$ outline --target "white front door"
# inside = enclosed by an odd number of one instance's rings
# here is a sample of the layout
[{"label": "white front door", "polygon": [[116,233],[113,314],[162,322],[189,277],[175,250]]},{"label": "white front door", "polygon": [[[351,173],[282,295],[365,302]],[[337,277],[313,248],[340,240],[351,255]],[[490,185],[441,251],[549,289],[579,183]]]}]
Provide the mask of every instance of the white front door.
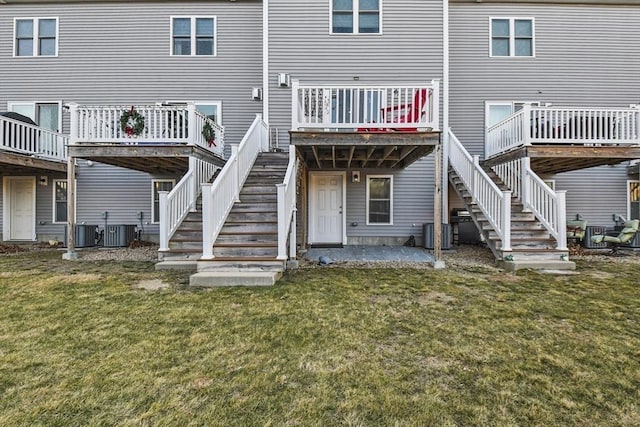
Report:
[{"label": "white front door", "polygon": [[5,184],[4,215],[5,223],[3,228],[4,240],[35,240],[36,235],[35,228],[35,177],[5,177]]},{"label": "white front door", "polygon": [[343,194],[344,174],[335,174],[317,173],[310,176],[310,243],[339,243],[343,243]]}]

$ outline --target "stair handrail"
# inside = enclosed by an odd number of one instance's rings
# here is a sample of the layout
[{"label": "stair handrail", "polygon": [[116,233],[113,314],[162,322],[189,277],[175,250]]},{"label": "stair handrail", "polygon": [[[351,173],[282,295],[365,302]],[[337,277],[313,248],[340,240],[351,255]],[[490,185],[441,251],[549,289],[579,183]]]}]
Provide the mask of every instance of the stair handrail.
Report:
[{"label": "stair handrail", "polygon": [[19,121],[8,117],[0,116],[0,149],[17,153],[29,155],[39,158],[63,162],[67,162],[67,147],[69,140],[69,136],[51,130]]},{"label": "stair handrail", "polygon": [[189,157],[189,169],[183,177],[173,188],[170,192],[162,191],[159,192],[159,203],[160,251],[164,251],[169,250],[169,241],[189,212],[196,211],[196,203],[198,198],[202,191],[202,184],[210,181],[218,167],[213,164],[194,157]]},{"label": "stair handrail", "polygon": [[[297,159],[295,146],[289,144],[289,160],[285,176],[282,183],[276,185],[277,189],[278,234],[278,254],[277,258],[280,260],[286,260],[290,257],[295,259],[296,251],[296,190],[297,168]],[[287,255],[287,241],[288,237],[290,243],[289,252]]]},{"label": "stair handrail", "polygon": [[493,166],[492,169],[505,184],[523,204],[523,210],[532,212],[549,233],[556,241],[556,247],[560,250],[567,250],[566,227],[566,191],[562,190],[555,191],[530,168],[530,158],[526,157],[518,160],[514,160]]},{"label": "stair handrail", "polygon": [[511,251],[511,191],[502,191],[479,165],[479,157],[470,154],[451,130],[448,128],[449,140],[449,162],[471,195],[473,201],[480,209],[502,242],[501,251]]},{"label": "stair handrail", "polygon": [[566,190],[555,191],[536,174],[530,167],[529,158],[523,158],[521,167],[524,179],[522,200],[524,207],[532,211],[536,217],[556,241],[556,248],[559,250],[567,250],[566,221]]},{"label": "stair handrail", "polygon": [[267,124],[262,120],[262,115],[258,114],[239,145],[231,145],[231,155],[213,184],[204,184],[202,191],[203,215],[203,250],[202,259],[213,259],[213,245],[234,204],[239,201],[239,193],[259,153],[268,150],[269,138],[269,132]]}]

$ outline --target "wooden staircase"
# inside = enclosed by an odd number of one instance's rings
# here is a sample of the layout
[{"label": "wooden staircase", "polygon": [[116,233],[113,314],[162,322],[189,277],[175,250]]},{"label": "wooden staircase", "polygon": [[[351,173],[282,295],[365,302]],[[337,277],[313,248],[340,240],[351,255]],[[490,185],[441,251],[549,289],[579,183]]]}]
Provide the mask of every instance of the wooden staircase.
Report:
[{"label": "wooden staircase", "polygon": [[[557,250],[556,242],[545,228],[532,212],[525,211],[522,203],[516,198],[512,196],[511,205],[511,249],[507,251],[502,251],[502,241],[476,204],[472,200],[471,194],[451,167],[449,173],[449,180],[459,196],[463,201],[482,237],[499,262],[518,262],[525,267],[532,268],[574,269],[574,264],[568,261],[568,250]],[[509,190],[502,181],[491,169],[482,167],[485,171],[501,190]]]},{"label": "wooden staircase", "polygon": [[272,285],[281,275],[285,268],[284,261],[277,259],[278,243],[277,202],[277,189],[276,185],[283,182],[289,159],[289,153],[270,152],[259,154],[240,192],[240,201],[234,204],[215,242],[213,250],[214,260],[198,260],[197,265],[197,273],[191,276],[190,285],[205,287],[243,285]]}]

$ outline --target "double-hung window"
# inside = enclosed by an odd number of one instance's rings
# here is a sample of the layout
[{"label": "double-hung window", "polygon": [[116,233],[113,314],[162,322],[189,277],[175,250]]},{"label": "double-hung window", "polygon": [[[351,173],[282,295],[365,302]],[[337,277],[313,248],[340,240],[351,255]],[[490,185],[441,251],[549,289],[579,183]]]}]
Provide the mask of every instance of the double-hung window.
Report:
[{"label": "double-hung window", "polygon": [[54,180],[53,183],[54,200],[53,207],[53,223],[67,223],[67,180]]},{"label": "double-hung window", "polygon": [[379,224],[384,225],[389,225],[393,224],[393,175],[368,175],[367,180],[366,195],[367,225]]},{"label": "double-hung window", "polygon": [[381,34],[381,0],[331,0],[331,33],[336,34]]},{"label": "double-hung window", "polygon": [[16,18],[14,22],[14,55],[24,57],[47,56],[57,56],[58,40],[58,18]]},{"label": "double-hung window", "polygon": [[534,22],[533,18],[490,18],[490,56],[495,57],[535,57],[534,29]]},{"label": "double-hung window", "polygon": [[175,180],[171,179],[153,179],[152,182],[152,223],[159,223],[160,219],[159,212],[159,191],[166,191],[168,192],[172,190],[175,184]]},{"label": "double-hung window", "polygon": [[208,16],[210,17],[171,17],[171,55],[178,56],[216,56],[216,17]]}]

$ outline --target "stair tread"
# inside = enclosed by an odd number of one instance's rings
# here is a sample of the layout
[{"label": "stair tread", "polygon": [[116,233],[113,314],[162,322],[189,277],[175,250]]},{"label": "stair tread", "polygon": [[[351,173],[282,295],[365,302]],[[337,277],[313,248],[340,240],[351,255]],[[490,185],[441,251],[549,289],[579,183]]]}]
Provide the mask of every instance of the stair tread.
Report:
[{"label": "stair tread", "polygon": [[277,247],[279,243],[275,242],[216,242],[213,247],[236,247],[240,248],[269,247]]},{"label": "stair tread", "polygon": [[210,260],[204,259],[206,260],[200,260],[200,262],[204,262],[227,261],[225,262],[234,261],[240,261],[238,262],[246,261],[250,261],[269,262],[267,261],[276,262],[282,262],[282,260],[278,260],[277,257],[269,256],[236,256],[232,257],[226,256],[217,256]]}]

